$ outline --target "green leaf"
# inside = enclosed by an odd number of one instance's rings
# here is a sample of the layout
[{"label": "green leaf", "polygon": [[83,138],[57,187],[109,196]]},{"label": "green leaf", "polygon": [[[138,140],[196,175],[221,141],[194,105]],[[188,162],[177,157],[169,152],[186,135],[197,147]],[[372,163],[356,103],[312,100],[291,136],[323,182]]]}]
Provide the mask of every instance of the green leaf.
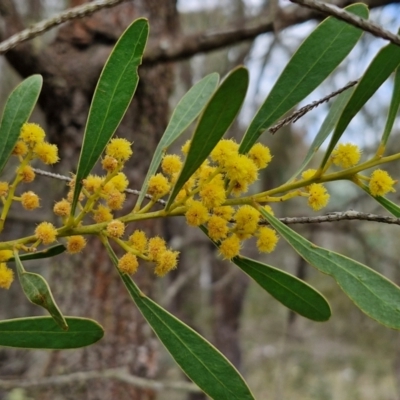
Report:
[{"label": "green leaf", "polygon": [[396,329],[400,329],[400,288],[382,275],[362,264],[347,257],[320,247],[315,245],[292,230],[260,207],[257,208],[263,216],[278,233],[293,247],[296,252],[310,264],[321,272],[333,277],[341,288],[349,297],[365,314],[388,327]]},{"label": "green leaf", "polygon": [[330,307],[323,295],[306,283],[295,276],[273,267],[245,257],[236,257],[231,260],[248,275],[255,280],[258,284],[286,307],[305,317],[315,321],[325,321],[329,319],[331,315]]},{"label": "green leaf", "polygon": [[380,196],[372,196],[370,192],[369,187],[363,184],[358,185],[375,200],[379,203],[388,211],[393,215],[398,218],[400,218],[400,208],[399,206],[388,199],[384,197]]},{"label": "green leaf", "polygon": [[[342,21],[329,17],[318,26],[302,44],[293,56],[276,82],[269,95],[256,114],[243,138],[239,152],[247,153],[263,132],[271,126],[280,118],[308,95],[323,82],[348,54],[362,35],[362,31]],[[344,10],[368,19],[368,8],[363,4],[358,3],[348,6]]]},{"label": "green leaf", "polygon": [[140,18],[133,22],[125,31],[117,42],[104,67],[96,87],[88,117],[76,177],[76,182],[71,213],[74,213],[82,185],[82,181],[91,171],[119,125],[130,103],[137,86],[139,77],[137,70],[141,62],[148,35],[148,23],[146,19]]},{"label": "green leaf", "polygon": [[21,262],[17,251],[14,251],[14,257],[21,286],[25,294],[29,301],[46,309],[57,324],[60,327],[65,330],[68,330],[68,326],[64,316],[62,314],[55,302],[48,284],[44,278],[38,274],[26,272]]},{"label": "green leaf", "polygon": [[120,272],[117,266],[118,260],[109,243],[105,242],[106,248],[126,287],[135,303],[158,337],[187,376],[195,383],[209,396],[214,399],[250,400],[254,398],[246,383],[232,364],[213,346],[192,329],[147,297],[137,286],[129,276]]},{"label": "green leaf", "polygon": [[65,318],[69,328],[67,331],[61,329],[51,317],[29,317],[27,318],[22,318],[0,321],[0,346],[36,349],[69,349],[78,348],[90,345],[96,342],[102,338],[104,334],[103,328],[95,321],[90,319],[73,317]]},{"label": "green leaf", "polygon": [[177,139],[198,116],[205,106],[214,92],[218,84],[219,76],[216,72],[208,75],[197,83],[185,94],[176,107],[168,125],[154,153],[153,158],[142,186],[140,195],[135,208],[139,208],[145,196],[147,190],[149,178],[155,174],[161,162],[163,156],[168,147]]},{"label": "green leaf", "polygon": [[33,75],[22,82],[16,87],[10,95],[6,103],[0,125],[0,139],[1,143],[0,150],[0,172],[2,171],[8,160],[12,152],[19,137],[22,126],[29,118],[40,94],[43,79],[41,75]]},{"label": "green leaf", "polygon": [[370,64],[353,92],[351,97],[341,115],[321,164],[320,169],[324,167],[340,138],[353,118],[376,91],[388,78],[400,63],[400,47],[393,44],[389,44],[381,49]]},{"label": "green leaf", "polygon": [[398,112],[400,104],[400,67],[397,67],[395,74],[394,84],[393,88],[393,92],[390,106],[388,116],[385,127],[381,142],[381,145],[386,146],[387,141],[392,130],[396,116]]},{"label": "green leaf", "polygon": [[173,189],[166,208],[170,206],[182,187],[208,156],[232,124],[238,113],[241,107],[245,97],[249,80],[248,72],[246,68],[240,66],[231,71],[223,81],[205,108],[199,120],[192,139],[189,151],[187,155],[186,160],[179,177]]},{"label": "green leaf", "polygon": [[[66,249],[66,247],[62,244],[59,244],[52,246],[45,249],[44,250],[33,253],[19,254],[19,257],[20,261],[32,260],[53,257],[63,253]],[[15,261],[15,260],[14,256],[7,261]]]},{"label": "green leaf", "polygon": [[324,121],[321,127],[313,141],[302,163],[290,179],[289,182],[294,180],[305,168],[334,128],[339,118],[351,95],[355,88],[349,88],[338,96],[329,111],[327,116]]}]

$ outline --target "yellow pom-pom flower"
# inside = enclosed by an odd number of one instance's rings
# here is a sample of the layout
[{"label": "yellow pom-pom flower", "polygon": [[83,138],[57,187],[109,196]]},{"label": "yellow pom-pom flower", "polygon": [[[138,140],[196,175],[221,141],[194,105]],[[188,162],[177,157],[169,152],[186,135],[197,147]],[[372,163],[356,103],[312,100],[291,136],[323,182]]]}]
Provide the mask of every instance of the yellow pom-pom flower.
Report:
[{"label": "yellow pom-pom flower", "polygon": [[9,259],[13,257],[13,251],[9,250],[0,250],[0,262],[4,262],[9,260]]},{"label": "yellow pom-pom flower", "polygon": [[208,221],[207,226],[208,230],[208,234],[211,239],[216,241],[221,240],[226,238],[229,230],[227,223],[227,220],[221,217],[216,215],[212,215]]},{"label": "yellow pom-pom flower", "polygon": [[258,169],[262,169],[266,167],[270,162],[272,159],[271,153],[269,148],[260,143],[256,143],[250,150],[248,153],[248,157],[254,162]]},{"label": "yellow pom-pom flower", "polygon": [[119,190],[121,192],[125,191],[129,184],[129,182],[126,176],[123,172],[119,172],[116,176],[112,178],[110,182],[114,185],[115,189]]},{"label": "yellow pom-pom flower", "polygon": [[235,235],[231,235],[231,236],[224,240],[221,244],[219,248],[219,250],[222,255],[225,259],[231,259],[238,255],[240,251],[241,243],[239,238]]},{"label": "yellow pom-pom flower", "polygon": [[35,145],[35,146],[33,150],[37,157],[44,163],[48,165],[56,164],[59,160],[58,153],[58,149],[56,145],[45,142],[40,142]]},{"label": "yellow pom-pom flower", "polygon": [[189,141],[188,139],[183,146],[181,148],[182,153],[185,155],[187,155],[189,151],[191,143],[190,139]]},{"label": "yellow pom-pom flower", "polygon": [[148,242],[148,246],[147,250],[149,259],[152,261],[157,261],[159,255],[167,250],[165,241],[163,238],[156,236],[157,237],[150,238]]},{"label": "yellow pom-pom flower", "polygon": [[20,134],[20,139],[24,141],[27,145],[33,146],[43,141],[45,137],[45,133],[43,129],[38,125],[34,123],[25,123],[22,127]]},{"label": "yellow pom-pom flower", "polygon": [[97,175],[88,175],[86,179],[83,179],[82,184],[83,182],[83,187],[88,191],[92,193],[93,193],[98,190],[101,186],[103,182],[103,178]]},{"label": "yellow pom-pom flower", "polygon": [[4,196],[7,195],[9,188],[9,184],[6,182],[0,182],[0,196]]},{"label": "yellow pom-pom flower", "polygon": [[149,178],[148,189],[148,194],[149,194],[155,198],[153,199],[158,199],[162,197],[167,194],[170,190],[171,187],[166,177],[160,173],[156,174]]},{"label": "yellow pom-pom flower", "polygon": [[136,256],[130,253],[127,253],[119,259],[118,263],[118,267],[121,272],[125,274],[133,274],[137,271],[139,264]]},{"label": "yellow pom-pom flower", "polygon": [[191,201],[185,214],[186,220],[189,226],[198,226],[205,223],[209,218],[208,210],[206,206],[203,205],[200,201],[194,200],[195,201]]},{"label": "yellow pom-pom flower", "polygon": [[392,179],[390,175],[386,171],[379,169],[372,172],[371,178],[369,182],[369,186],[370,192],[372,196],[383,196],[390,192],[395,192],[393,185],[398,182]]},{"label": "yellow pom-pom flower", "polygon": [[234,140],[230,139],[221,139],[212,151],[210,155],[211,159],[222,167],[224,167],[229,159],[233,156],[238,156],[238,152],[239,146]]},{"label": "yellow pom-pom flower", "polygon": [[148,241],[145,232],[140,230],[135,230],[129,237],[129,242],[138,252],[143,253],[144,253],[147,247]]},{"label": "yellow pom-pom flower", "polygon": [[160,253],[157,258],[156,264],[155,271],[154,271],[157,276],[161,277],[165,276],[168,272],[176,268],[178,259],[179,252],[175,251],[167,250],[165,251]]},{"label": "yellow pom-pom flower", "polygon": [[26,192],[21,195],[21,203],[23,207],[27,210],[33,210],[39,207],[39,198],[34,192],[30,191]]},{"label": "yellow pom-pom flower", "polygon": [[327,193],[326,189],[322,184],[312,183],[308,188],[309,197],[308,198],[308,204],[313,210],[317,211],[321,209],[326,206],[328,202],[330,197],[329,193]]},{"label": "yellow pom-pom flower", "polygon": [[37,239],[41,240],[43,244],[48,244],[53,243],[56,239],[57,235],[57,231],[53,224],[48,222],[42,222],[36,227],[35,231],[35,235]]},{"label": "yellow pom-pom flower", "polygon": [[312,178],[315,174],[318,171],[315,169],[309,169],[302,172],[302,178],[306,180]]},{"label": "yellow pom-pom flower", "polygon": [[241,185],[248,185],[252,183],[257,180],[258,176],[258,170],[256,164],[248,157],[242,154],[236,154],[238,155],[233,155],[226,160],[224,168],[225,168],[228,178],[234,181],[238,181]]},{"label": "yellow pom-pom flower", "polygon": [[243,205],[245,206],[240,207],[235,214],[234,218],[236,222],[235,231],[238,235],[244,239],[249,237],[255,233],[258,228],[258,224],[260,217],[259,212],[254,208],[248,205]]},{"label": "yellow pom-pom flower", "polygon": [[107,200],[107,206],[112,210],[120,210],[122,207],[125,201],[126,197],[125,193],[121,193],[119,190],[115,189],[109,193],[106,200]]},{"label": "yellow pom-pom flower", "polygon": [[115,171],[117,169],[118,165],[118,161],[113,157],[106,155],[102,161],[102,168],[111,173]]},{"label": "yellow pom-pom flower", "polygon": [[225,202],[226,198],[226,192],[221,179],[221,181],[217,179],[213,179],[210,183],[204,185],[200,191],[199,194],[201,198],[202,203],[209,209],[220,206]]},{"label": "yellow pom-pom flower", "polygon": [[12,152],[13,155],[18,156],[24,156],[27,154],[28,150],[26,143],[20,140],[18,140]]},{"label": "yellow pom-pom flower", "polygon": [[174,154],[170,155],[165,155],[162,161],[161,166],[163,173],[169,176],[173,176],[172,175],[180,172],[182,167],[182,162],[179,156]]},{"label": "yellow pom-pom flower", "polygon": [[98,205],[97,209],[93,211],[93,219],[98,223],[107,222],[112,220],[113,219],[113,215],[108,207],[105,206],[100,204],[101,205]]},{"label": "yellow pom-pom flower", "polygon": [[220,207],[215,207],[213,210],[214,215],[221,216],[219,217],[223,218],[228,221],[231,219],[235,211],[235,209],[231,206],[218,206]]},{"label": "yellow pom-pom flower", "polygon": [[65,217],[69,215],[71,211],[71,204],[65,199],[63,199],[55,204],[53,208],[53,212],[58,216],[63,217]]},{"label": "yellow pom-pom flower", "polygon": [[14,279],[14,275],[13,271],[9,268],[7,266],[5,263],[0,263],[0,288],[7,289],[9,289]]},{"label": "yellow pom-pom flower", "polygon": [[35,173],[32,167],[28,165],[27,165],[20,171],[19,172],[20,175],[23,183],[28,183],[32,182],[35,178]]},{"label": "yellow pom-pom flower", "polygon": [[67,249],[68,253],[73,254],[75,254],[81,252],[86,245],[86,241],[84,237],[80,235],[75,235],[67,238]]},{"label": "yellow pom-pom flower", "polygon": [[107,224],[107,232],[110,237],[118,238],[122,237],[125,231],[125,224],[122,222],[118,220],[113,220]]},{"label": "yellow pom-pom flower", "polygon": [[349,168],[356,165],[359,161],[361,156],[361,152],[358,146],[354,144],[350,143],[343,144],[339,144],[337,149],[333,150],[332,155],[332,159],[334,164],[344,169]]},{"label": "yellow pom-pom flower", "polygon": [[106,148],[106,155],[114,158],[118,161],[120,162],[124,162],[128,160],[131,156],[133,152],[131,148],[131,143],[127,140],[123,138],[115,138],[110,141]]},{"label": "yellow pom-pom flower", "polygon": [[258,237],[256,244],[260,252],[269,253],[273,251],[274,250],[279,239],[277,233],[276,235],[276,231],[268,227],[261,227],[258,231],[257,235]]}]

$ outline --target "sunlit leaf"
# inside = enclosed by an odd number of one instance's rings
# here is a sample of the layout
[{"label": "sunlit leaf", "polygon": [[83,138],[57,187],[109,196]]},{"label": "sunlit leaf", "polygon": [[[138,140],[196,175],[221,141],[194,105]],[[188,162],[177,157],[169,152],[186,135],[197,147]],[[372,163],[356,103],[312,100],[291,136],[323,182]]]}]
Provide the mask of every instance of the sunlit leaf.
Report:
[{"label": "sunlit leaf", "polygon": [[96,342],[102,338],[104,334],[104,330],[96,321],[89,319],[73,317],[66,317],[66,322],[68,325],[68,330],[62,330],[51,317],[29,317],[27,318],[20,318],[0,321],[0,346],[35,349],[70,349],[82,347],[90,345]]},{"label": "sunlit leaf", "polygon": [[241,67],[237,67],[228,74],[211,98],[203,112],[197,124],[186,159],[185,163],[168,201],[167,208],[170,206],[182,187],[208,156],[216,145],[227,131],[235,119],[243,103],[247,90],[249,79],[247,68]]},{"label": "sunlit leaf", "polygon": [[125,31],[117,42],[106,63],[97,84],[90,109],[83,140],[82,148],[78,165],[71,213],[74,213],[82,186],[82,181],[91,171],[119,125],[130,103],[136,89],[139,79],[137,70],[141,62],[148,35],[148,21],[142,18],[134,21]]},{"label": "sunlit leaf", "polygon": [[391,328],[400,329],[400,288],[382,275],[368,267],[356,261],[332,251],[320,247],[315,245],[285,225],[260,207],[259,210],[263,216],[270,224],[294,249],[303,258],[310,264],[320,271],[333,277],[341,288],[349,297],[354,303],[358,307],[367,315],[384,325]]},{"label": "sunlit leaf", "polygon": [[[267,98],[256,114],[243,138],[240,148],[240,153],[247,153],[263,132],[270,127],[321,84],[349,53],[360,38],[363,32],[357,28],[337,19],[330,17],[321,23],[305,40],[293,56],[278,79]],[[368,19],[368,8],[363,4],[358,3],[348,6],[344,10]]]},{"label": "sunlit leaf", "polygon": [[236,257],[231,260],[248,275],[252,278],[265,290],[285,306],[299,314],[314,321],[325,321],[329,319],[331,315],[330,306],[324,297],[315,289],[300,279],[288,273],[273,267],[245,257]]},{"label": "sunlit leaf", "polygon": [[153,158],[142,186],[140,195],[136,205],[137,209],[141,205],[146,193],[150,177],[155,174],[161,162],[163,156],[168,147],[177,139],[198,116],[205,106],[214,92],[218,84],[219,76],[216,72],[208,75],[197,83],[185,94],[176,107],[172,115],[169,123],[154,153]]},{"label": "sunlit leaf", "polygon": [[7,101],[4,109],[0,126],[0,140],[1,144],[0,149],[0,172],[2,171],[8,160],[12,152],[19,137],[22,125],[27,122],[35,106],[41,90],[43,80],[41,75],[33,75],[20,83],[13,91],[10,95]]}]

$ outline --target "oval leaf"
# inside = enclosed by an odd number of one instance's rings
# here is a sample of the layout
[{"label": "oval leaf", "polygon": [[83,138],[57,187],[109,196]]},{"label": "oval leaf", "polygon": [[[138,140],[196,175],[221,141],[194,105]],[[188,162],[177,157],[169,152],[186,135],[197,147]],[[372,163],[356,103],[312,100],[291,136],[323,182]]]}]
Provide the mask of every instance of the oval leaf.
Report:
[{"label": "oval leaf", "polygon": [[347,257],[320,247],[315,245],[295,232],[263,209],[259,206],[259,211],[270,224],[294,249],[297,253],[309,263],[321,272],[332,276],[343,290],[355,304],[358,307],[366,314],[380,323],[388,327],[395,329],[400,329],[400,288],[382,275],[362,264]]},{"label": "oval leaf", "polygon": [[149,180],[151,176],[155,174],[161,162],[163,156],[168,147],[177,139],[198,116],[205,106],[214,92],[218,84],[219,76],[216,72],[208,75],[197,83],[185,94],[176,107],[172,115],[169,123],[154,153],[153,158],[142,186],[140,195],[135,208],[139,208],[146,194]]},{"label": "oval leaf", "polygon": [[0,125],[0,139],[1,143],[0,150],[0,172],[2,171],[8,160],[12,152],[19,137],[22,126],[29,118],[40,94],[43,79],[41,75],[33,75],[22,82],[16,87],[10,95],[6,103]]},{"label": "oval leaf", "polygon": [[321,164],[320,169],[324,167],[340,138],[353,118],[376,91],[388,78],[400,63],[400,47],[393,44],[389,44],[380,50],[370,64],[357,85],[341,115]]},{"label": "oval leaf", "polygon": [[104,334],[103,328],[95,321],[90,319],[73,317],[67,317],[66,321],[69,327],[67,331],[61,329],[51,317],[30,317],[28,318],[22,318],[0,321],[0,346],[35,349],[69,349],[78,348],[90,345],[96,342],[102,338]]},{"label": "oval leaf", "polygon": [[[267,98],[258,111],[246,132],[240,147],[240,153],[247,153],[263,132],[271,126],[280,118],[319,86],[349,53],[362,35],[362,31],[342,21],[329,17],[318,26],[305,40],[293,56],[278,79]],[[345,8],[345,10],[364,18],[368,18],[368,8],[363,4],[355,4]]]},{"label": "oval leaf", "polygon": [[[19,254],[19,259],[22,261],[39,259],[46,258],[50,258],[58,255],[61,254],[66,251],[66,247],[62,244],[59,244],[52,246],[41,251],[40,251],[33,253]],[[16,259],[13,257],[6,261],[15,261],[15,260]]]},{"label": "oval leaf", "polygon": [[128,27],[117,42],[104,67],[96,87],[89,113],[76,175],[76,182],[71,213],[74,213],[82,186],[82,181],[90,173],[121,121],[130,103],[137,86],[139,77],[137,71],[141,62],[148,35],[148,20],[139,18]]},{"label": "oval leaf", "polygon": [[195,383],[209,396],[213,399],[253,400],[254,398],[247,385],[237,370],[219,351],[196,332],[143,294],[133,281],[130,276],[121,273],[117,267],[118,259],[109,244],[105,242],[109,254],[129,293],[137,306],[158,337],[187,376]]},{"label": "oval leaf", "polygon": [[67,330],[68,328],[67,322],[56,304],[48,284],[44,278],[38,274],[26,272],[21,262],[17,252],[14,252],[14,257],[18,273],[21,286],[25,294],[29,301],[46,309],[55,321],[62,329]]},{"label": "oval leaf", "polygon": [[273,267],[245,257],[236,257],[231,260],[234,263],[277,300],[285,306],[295,312],[311,320],[318,321],[326,321],[330,318],[331,314],[330,306],[322,294],[300,279],[288,273]]},{"label": "oval leaf", "polygon": [[166,208],[170,206],[182,187],[208,156],[226,132],[233,122],[237,115],[243,103],[247,90],[249,79],[247,68],[242,67],[238,67],[230,72],[221,84],[207,105],[197,124],[185,162],[179,177],[173,189]]}]

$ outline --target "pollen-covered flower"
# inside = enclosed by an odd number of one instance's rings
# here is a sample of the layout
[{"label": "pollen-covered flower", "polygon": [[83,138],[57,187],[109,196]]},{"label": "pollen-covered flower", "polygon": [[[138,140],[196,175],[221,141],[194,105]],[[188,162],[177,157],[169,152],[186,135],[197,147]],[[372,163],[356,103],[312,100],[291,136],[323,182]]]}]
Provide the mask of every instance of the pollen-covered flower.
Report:
[{"label": "pollen-covered flower", "polygon": [[231,190],[231,194],[237,197],[241,195],[242,193],[246,193],[248,190],[248,184],[244,182],[235,181],[233,186]]},{"label": "pollen-covered flower", "polygon": [[20,171],[19,172],[20,175],[23,183],[28,183],[32,182],[35,178],[35,173],[32,167],[28,165],[27,165]]},{"label": "pollen-covered flower", "polygon": [[182,167],[182,162],[179,156],[174,154],[170,154],[172,155],[165,155],[162,161],[161,166],[163,173],[169,176],[171,176],[176,173],[180,172]]},{"label": "pollen-covered flower", "polygon": [[337,149],[333,150],[332,155],[332,159],[334,164],[344,169],[349,168],[356,165],[359,161],[361,156],[361,152],[358,146],[354,144],[350,143],[343,144],[339,144]]},{"label": "pollen-covered flower", "polygon": [[159,172],[158,174],[151,176],[148,183],[148,193],[156,199],[158,199],[162,197],[167,194],[170,190],[170,185],[167,178]]},{"label": "pollen-covered flower", "polygon": [[194,200],[189,204],[186,212],[185,215],[188,225],[193,226],[198,226],[205,223],[209,218],[208,210],[206,206],[205,206],[199,201]]},{"label": "pollen-covered flower", "polygon": [[306,180],[312,178],[315,174],[318,171],[315,169],[308,169],[302,172],[302,178]]},{"label": "pollen-covered flower", "polygon": [[13,257],[13,251],[11,250],[0,250],[0,262],[8,261],[9,259]]},{"label": "pollen-covered flower", "polygon": [[214,179],[208,183],[203,186],[199,193],[202,203],[209,209],[220,206],[225,202],[226,198],[226,192],[224,186],[223,180],[218,179]]},{"label": "pollen-covered flower", "polygon": [[53,208],[53,212],[58,216],[63,217],[65,217],[69,215],[71,211],[71,203],[69,202],[65,199],[63,199],[55,204]]},{"label": "pollen-covered flower", "polygon": [[235,214],[234,218],[236,222],[235,228],[235,232],[244,239],[245,238],[249,237],[255,233],[258,228],[258,224],[260,216],[259,212],[254,208],[248,205],[244,205],[239,208]]},{"label": "pollen-covered flower", "polygon": [[258,176],[258,172],[256,164],[248,157],[242,154],[233,154],[226,160],[224,168],[225,168],[228,178],[233,181],[237,181],[244,185],[248,185],[256,181]]},{"label": "pollen-covered flower", "polygon": [[392,179],[390,175],[386,171],[378,169],[372,173],[369,185],[370,192],[372,196],[383,196],[389,192],[395,192],[393,185],[398,182]]},{"label": "pollen-covered flower", "polygon": [[33,123],[26,123],[22,126],[20,134],[20,139],[24,141],[27,144],[32,146],[43,141],[45,137],[45,133],[43,129],[37,124]]},{"label": "pollen-covered flower", "polygon": [[179,252],[177,251],[166,250],[166,251],[160,253],[157,258],[156,263],[155,271],[154,271],[157,276],[162,277],[167,273],[177,267],[177,264]]},{"label": "pollen-covered flower", "polygon": [[39,207],[39,198],[34,192],[30,191],[26,192],[21,195],[21,203],[23,207],[27,210],[33,210]]},{"label": "pollen-covered flower", "polygon": [[164,239],[158,236],[152,238],[150,238],[148,242],[148,246],[147,251],[148,251],[148,255],[151,261],[156,261],[161,253],[165,252],[167,250],[166,245],[166,243]]},{"label": "pollen-covered flower", "polygon": [[271,153],[269,148],[260,143],[256,143],[250,150],[247,155],[256,165],[258,169],[262,169],[266,167],[270,162],[272,159]]},{"label": "pollen-covered flower", "polygon": [[227,223],[227,220],[221,217],[216,215],[212,215],[208,221],[207,225],[208,233],[208,234],[211,239],[216,241],[221,240],[226,238],[229,230]]},{"label": "pollen-covered flower", "polygon": [[239,147],[238,143],[231,139],[221,139],[212,151],[210,155],[211,159],[215,162],[217,162],[220,166],[224,167],[227,161],[234,155],[238,156],[238,151]]},{"label": "pollen-covered flower", "polygon": [[107,224],[107,232],[109,236],[116,238],[120,238],[124,234],[125,230],[125,224],[122,222],[118,220],[113,220]]},{"label": "pollen-covered flower", "polygon": [[86,245],[86,241],[84,237],[80,235],[75,235],[67,238],[67,249],[68,253],[72,254],[79,253]]},{"label": "pollen-covered flower", "polygon": [[123,138],[113,138],[109,143],[106,148],[106,155],[112,157],[121,162],[124,162],[128,160],[133,153],[132,149],[131,148],[131,143],[127,140]]},{"label": "pollen-covered flower", "polygon": [[4,196],[7,195],[9,188],[9,184],[6,182],[0,182],[0,196]]},{"label": "pollen-covered flower", "polygon": [[129,242],[138,252],[143,253],[144,253],[147,247],[148,240],[147,239],[145,232],[141,230],[135,230],[132,235],[129,236]]},{"label": "pollen-covered flower", "polygon": [[276,231],[268,227],[261,227],[258,231],[257,235],[258,237],[256,244],[260,252],[270,253],[274,250],[279,239],[277,233],[276,235]]},{"label": "pollen-covered flower", "polygon": [[123,172],[119,172],[116,176],[112,178],[110,182],[114,185],[115,189],[119,190],[121,192],[125,191],[129,184],[129,182],[126,176]]},{"label": "pollen-covered flower", "polygon": [[1,264],[0,262],[0,288],[7,289],[9,289],[14,279],[14,275],[13,271],[9,268],[8,268],[6,264],[2,262]]},{"label": "pollen-covered flower", "polygon": [[231,219],[234,213],[235,209],[231,206],[218,206],[220,207],[215,207],[213,210],[214,215],[220,216],[221,217],[228,221]]},{"label": "pollen-covered flower", "polygon": [[187,155],[189,151],[191,143],[190,139],[189,141],[188,139],[183,146],[181,148],[182,153],[185,155]]},{"label": "pollen-covered flower", "polygon": [[102,168],[109,172],[114,172],[118,166],[118,160],[113,157],[106,155],[102,161]]},{"label": "pollen-covered flower", "polygon": [[329,193],[327,193],[326,189],[322,184],[312,183],[308,188],[309,197],[308,198],[308,203],[310,207],[317,211],[321,209],[326,206],[328,202],[330,197]]},{"label": "pollen-covered flower", "polygon": [[240,251],[240,240],[236,235],[232,235],[223,241],[219,247],[219,250],[222,255],[225,259],[231,259],[238,255]]},{"label": "pollen-covered flower", "polygon": [[56,145],[55,144],[51,144],[43,141],[36,144],[33,150],[37,157],[44,163],[48,165],[56,164],[59,160],[58,153],[58,149]]},{"label": "pollen-covered flower", "polygon": [[88,178],[83,179],[82,183],[84,188],[91,193],[93,193],[99,189],[103,182],[103,178],[97,175],[91,175],[91,174],[86,177]]},{"label": "pollen-covered flower", "polygon": [[28,150],[26,143],[21,140],[18,140],[12,152],[13,155],[18,156],[24,156],[27,154]]},{"label": "pollen-covered flower", "polygon": [[101,205],[98,205],[97,209],[93,211],[93,219],[98,223],[111,221],[113,219],[113,215],[108,207],[105,206],[100,204]]},{"label": "pollen-covered flower", "polygon": [[36,227],[35,231],[35,235],[37,239],[41,240],[43,244],[49,244],[55,241],[57,236],[57,231],[53,224],[48,222],[42,222]]},{"label": "pollen-covered flower", "polygon": [[119,259],[118,263],[118,267],[121,272],[127,274],[133,274],[137,271],[139,264],[137,258],[134,254],[131,253],[127,253]]},{"label": "pollen-covered flower", "polygon": [[112,210],[120,210],[122,207],[125,201],[126,197],[125,193],[121,193],[119,190],[115,189],[109,193],[106,200],[107,200],[107,206]]}]

